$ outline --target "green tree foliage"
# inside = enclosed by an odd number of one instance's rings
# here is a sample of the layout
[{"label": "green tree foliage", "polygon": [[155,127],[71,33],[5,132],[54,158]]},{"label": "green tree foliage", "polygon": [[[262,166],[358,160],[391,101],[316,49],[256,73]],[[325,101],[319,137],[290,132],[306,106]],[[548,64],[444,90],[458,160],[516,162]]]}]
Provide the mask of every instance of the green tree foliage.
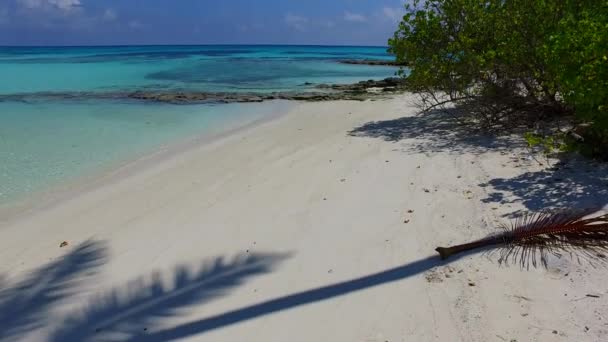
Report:
[{"label": "green tree foliage", "polygon": [[404,74],[411,89],[421,94],[428,108],[447,105],[458,113],[476,121],[485,128],[492,128],[525,124],[533,125],[548,120],[576,115],[578,121],[589,124],[583,135],[592,154],[608,158],[608,0],[416,0],[406,6],[406,13],[394,36],[389,42],[390,50],[400,62],[408,65],[409,72]]}]

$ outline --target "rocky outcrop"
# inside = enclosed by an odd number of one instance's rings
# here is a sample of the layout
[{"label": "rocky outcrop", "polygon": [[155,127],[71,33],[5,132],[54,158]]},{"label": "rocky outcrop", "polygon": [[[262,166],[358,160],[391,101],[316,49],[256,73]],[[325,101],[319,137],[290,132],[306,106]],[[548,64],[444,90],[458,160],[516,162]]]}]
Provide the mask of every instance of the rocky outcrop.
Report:
[{"label": "rocky outcrop", "polygon": [[212,103],[261,102],[271,100],[288,100],[313,102],[339,100],[357,100],[361,101],[381,96],[385,94],[404,90],[404,81],[400,78],[389,78],[377,81],[373,80],[364,81],[353,84],[332,84],[334,85],[321,84],[314,87],[320,91],[284,92],[260,93],[240,93],[218,92],[149,92],[141,91],[128,94],[129,98],[141,100],[175,103]]},{"label": "rocky outcrop", "polygon": [[260,102],[272,100],[285,100],[315,102],[337,100],[364,100],[370,97],[361,94],[340,92],[275,92],[266,94],[252,93],[210,93],[206,92],[202,93],[197,92],[187,93],[167,93],[145,92],[137,92],[128,94],[128,98],[140,100],[180,104],[193,103],[241,103]]},{"label": "rocky outcrop", "polygon": [[365,59],[348,59],[346,60],[339,60],[338,62],[342,64],[362,65],[385,66],[405,66],[405,64],[404,63],[400,63],[396,61],[387,60]]},{"label": "rocky outcrop", "polygon": [[128,99],[180,104],[199,103],[237,103],[260,102],[272,100],[285,100],[314,102],[340,100],[355,100],[360,101],[378,98],[388,94],[404,90],[403,80],[399,78],[388,78],[383,80],[376,81],[372,80],[364,81],[353,84],[335,84],[331,85],[321,84],[313,87],[317,90],[263,93],[227,92],[149,91],[119,92],[47,92],[23,94],[0,95],[0,101],[14,101],[29,102],[39,100],[75,100],[98,99]]},{"label": "rocky outcrop", "polygon": [[362,81],[357,83],[351,84],[331,84],[333,85],[322,84],[318,85],[314,88],[321,89],[329,89],[337,91],[348,91],[346,92],[367,91],[373,88],[378,89],[378,88],[384,91],[393,90],[398,90],[405,87],[404,79],[395,77],[392,77],[377,81],[375,80]]}]

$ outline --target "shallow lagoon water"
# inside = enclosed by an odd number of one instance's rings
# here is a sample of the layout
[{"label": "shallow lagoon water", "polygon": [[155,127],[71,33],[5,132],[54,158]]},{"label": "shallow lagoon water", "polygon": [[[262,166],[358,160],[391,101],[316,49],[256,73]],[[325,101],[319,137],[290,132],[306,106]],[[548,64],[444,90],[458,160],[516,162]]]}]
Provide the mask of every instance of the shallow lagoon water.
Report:
[{"label": "shallow lagoon water", "polygon": [[[0,94],[51,92],[94,92],[150,90],[241,91],[256,92],[304,90],[320,83],[347,83],[370,79],[380,79],[394,75],[396,68],[390,67],[339,64],[338,59],[390,59],[384,48],[355,47],[261,46],[173,46],[169,47],[0,48]],[[285,103],[210,105],[174,105],[131,101],[77,100],[69,101],[0,102],[0,204],[7,203],[24,196],[82,176],[153,151],[161,146],[190,137],[217,134],[240,127],[287,108]]]},{"label": "shallow lagoon water", "polygon": [[0,83],[0,94],[73,91],[161,90],[236,91],[261,91],[302,89],[304,83],[338,83],[372,79],[380,79],[394,75],[396,69],[392,67],[340,64],[336,62],[341,59],[390,59],[384,48],[368,47],[261,46],[161,46],[153,47],[27,48],[0,48],[0,75],[4,75]]},{"label": "shallow lagoon water", "polygon": [[61,181],[73,179],[79,176],[97,172],[105,166],[117,165],[170,143],[204,135],[215,135],[247,125],[275,113],[285,111],[290,105],[284,102],[253,104],[201,105],[174,105],[133,102],[127,103],[82,101],[78,102],[34,103],[0,103],[0,176],[0,204],[16,199],[27,193],[45,190]]}]

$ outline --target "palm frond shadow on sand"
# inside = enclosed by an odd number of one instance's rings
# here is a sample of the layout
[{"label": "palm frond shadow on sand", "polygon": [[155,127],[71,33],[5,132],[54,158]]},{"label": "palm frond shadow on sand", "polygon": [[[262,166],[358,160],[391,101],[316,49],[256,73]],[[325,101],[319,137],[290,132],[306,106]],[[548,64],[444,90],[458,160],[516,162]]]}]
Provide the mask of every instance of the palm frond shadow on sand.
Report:
[{"label": "palm frond shadow on sand", "polygon": [[[79,247],[64,258],[43,268],[13,289],[2,291],[2,331],[1,340],[21,339],[29,332],[43,327],[52,326],[48,341],[165,341],[198,335],[260,317],[364,290],[408,278],[480,251],[464,253],[445,262],[434,256],[411,262],[400,266],[357,278],[272,299],[226,312],[200,320],[185,323],[175,326],[167,326],[167,319],[176,318],[186,313],[195,306],[208,302],[243,284],[248,278],[271,271],[282,260],[289,256],[285,254],[247,254],[228,259],[219,257],[203,263],[201,267],[194,270],[184,266],[177,266],[170,274],[172,280],[168,286],[161,273],[139,279],[94,297],[87,305],[71,314],[57,326],[50,324],[51,308],[62,300],[80,290],[76,279],[83,279],[83,274],[92,274],[105,260],[105,249],[98,243],[90,242]],[[5,284],[4,280],[0,276],[0,284]],[[24,288],[29,295],[21,293]]]},{"label": "palm frond shadow on sand", "polygon": [[147,278],[141,278],[96,297],[80,311],[73,314],[55,331],[50,340],[55,341],[125,341],[134,339],[158,328],[164,319],[178,316],[193,306],[203,304],[225,294],[230,290],[242,284],[249,278],[271,271],[278,262],[289,256],[285,254],[249,254],[237,255],[229,260],[219,257],[204,263],[198,269],[193,270],[185,266],[178,266],[171,274],[172,280],[169,287],[158,272]]},{"label": "palm frond shadow on sand", "polygon": [[468,251],[449,260],[442,260],[437,256],[432,256],[414,261],[403,265],[368,275],[325,286],[307,290],[276,298],[222,313],[214,316],[168,328],[147,333],[142,333],[129,341],[148,341],[153,342],[174,340],[202,334],[268,315],[331,299],[394,282],[400,281],[454,261],[466,256],[482,252],[486,249],[483,248],[475,251]]},{"label": "palm frond shadow on sand", "polygon": [[168,341],[203,334],[213,330],[223,328],[256,318],[345,295],[405,279],[478,252],[475,251],[459,255],[447,261],[440,260],[438,256],[429,257],[369,275],[268,300],[199,320],[168,327],[165,320],[178,317],[194,307],[210,301],[226,293],[250,277],[271,271],[276,264],[288,256],[283,254],[255,254],[241,255],[231,260],[225,261],[222,257],[206,263],[198,270],[193,271],[183,267],[177,267],[172,274],[172,286],[165,287],[160,274],[153,275],[150,279],[140,279],[96,297],[84,308],[71,314],[53,333],[48,341]]},{"label": "palm frond shadow on sand", "polygon": [[0,341],[10,341],[22,339],[23,335],[48,325],[52,309],[63,300],[79,292],[79,285],[85,280],[96,273],[101,265],[105,264],[107,252],[106,246],[102,243],[97,241],[87,241],[68,252],[65,256],[42,267],[28,274],[24,279],[13,285],[6,279],[0,279]]}]

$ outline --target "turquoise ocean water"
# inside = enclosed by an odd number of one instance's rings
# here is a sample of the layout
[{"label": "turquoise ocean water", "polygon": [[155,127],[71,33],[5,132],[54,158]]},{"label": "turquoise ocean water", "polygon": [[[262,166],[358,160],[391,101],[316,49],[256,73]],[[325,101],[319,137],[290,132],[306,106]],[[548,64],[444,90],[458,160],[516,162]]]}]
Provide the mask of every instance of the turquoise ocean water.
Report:
[{"label": "turquoise ocean water", "polygon": [[[391,59],[384,47],[252,46],[145,46],[141,47],[0,47],[0,95],[45,93],[50,92],[104,92],[150,90],[179,90],[245,92],[263,92],[313,89],[310,83],[347,83],[393,76],[396,70],[392,67],[339,64],[339,59]],[[242,126],[288,108],[286,103],[240,104],[212,105],[208,104],[176,105],[120,100],[51,100],[47,99],[35,100],[28,101],[0,101],[0,205],[100,169],[152,151],[163,145],[194,136],[219,133]]]}]

